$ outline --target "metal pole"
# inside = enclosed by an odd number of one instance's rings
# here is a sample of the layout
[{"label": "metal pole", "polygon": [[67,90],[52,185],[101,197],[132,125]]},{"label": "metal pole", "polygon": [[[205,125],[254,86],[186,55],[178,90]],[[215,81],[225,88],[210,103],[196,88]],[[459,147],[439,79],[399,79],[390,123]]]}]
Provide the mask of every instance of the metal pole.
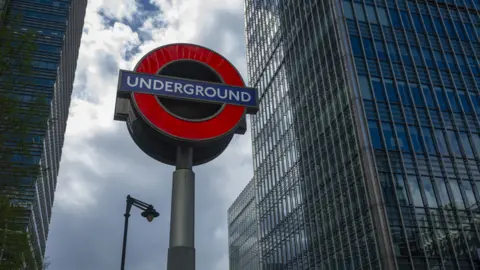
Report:
[{"label": "metal pole", "polygon": [[128,220],[130,215],[129,212],[131,206],[129,201],[127,198],[127,202],[126,213],[124,214],[125,218],[124,230],[123,241],[122,255],[121,264],[121,270],[124,270],[125,265],[126,247],[127,238],[128,224]]},{"label": "metal pole", "polygon": [[194,231],[194,215],[195,197],[194,188],[195,190],[194,174],[192,169],[193,149],[186,147],[177,147],[176,168],[173,174],[172,193],[171,218],[170,227],[170,240],[168,252],[167,270],[195,270],[195,264]]}]

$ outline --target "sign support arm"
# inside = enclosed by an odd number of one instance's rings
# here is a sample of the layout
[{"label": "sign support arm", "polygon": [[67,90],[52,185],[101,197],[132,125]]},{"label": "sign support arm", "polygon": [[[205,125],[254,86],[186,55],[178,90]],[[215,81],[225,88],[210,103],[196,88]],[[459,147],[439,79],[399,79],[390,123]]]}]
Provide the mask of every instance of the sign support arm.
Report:
[{"label": "sign support arm", "polygon": [[190,147],[178,146],[176,156],[176,169],[173,174],[171,214],[170,229],[170,241],[168,253],[167,270],[195,270],[194,227],[195,194],[195,185],[193,168],[193,149]]}]

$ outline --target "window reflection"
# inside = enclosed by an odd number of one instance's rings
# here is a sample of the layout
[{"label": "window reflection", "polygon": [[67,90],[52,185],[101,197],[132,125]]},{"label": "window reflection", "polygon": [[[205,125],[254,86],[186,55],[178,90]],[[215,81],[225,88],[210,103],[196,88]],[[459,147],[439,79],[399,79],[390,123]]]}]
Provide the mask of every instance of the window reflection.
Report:
[{"label": "window reflection", "polygon": [[412,105],[411,97],[410,96],[408,92],[409,92],[407,86],[403,83],[398,83],[398,88],[402,101],[405,105]]},{"label": "window reflection", "polygon": [[393,81],[389,80],[385,80],[385,85],[389,101],[392,102],[399,102],[399,100],[398,96],[397,91],[393,83]]},{"label": "window reflection", "polygon": [[366,20],[365,13],[363,7],[364,6],[360,3],[354,3],[354,7],[356,15],[358,20],[361,21],[365,22]]},{"label": "window reflection", "polygon": [[449,109],[448,105],[447,104],[446,97],[444,91],[440,88],[435,88],[435,90],[437,97],[438,102],[441,110],[448,111]]},{"label": "window reflection", "polygon": [[367,77],[365,76],[359,76],[360,89],[362,94],[363,99],[371,100],[372,98],[370,83]]},{"label": "window reflection", "polygon": [[457,156],[461,157],[462,155],[455,132],[450,130],[448,131],[447,132],[451,148],[454,155]]},{"label": "window reflection", "polygon": [[451,205],[444,179],[442,178],[435,178],[436,186],[439,199],[441,206],[447,207]]},{"label": "window reflection", "polygon": [[407,134],[403,125],[398,124],[396,125],[395,125],[398,137],[399,142],[399,146],[402,151],[410,151],[409,142],[408,144]]},{"label": "window reflection", "polygon": [[435,135],[438,147],[441,154],[446,155],[448,154],[448,150],[447,150],[445,138],[442,130],[438,129],[435,130]]},{"label": "window reflection", "polygon": [[458,182],[456,179],[450,179],[449,183],[452,191],[453,199],[454,202],[456,207],[459,209],[465,209],[465,207],[462,196],[460,190]]},{"label": "window reflection", "polygon": [[421,195],[421,193],[418,182],[417,177],[412,175],[408,175],[407,177],[414,206],[422,207],[424,206],[423,203]]},{"label": "window reflection", "polygon": [[352,7],[350,2],[348,1],[343,1],[343,7],[345,16],[349,19],[354,19],[354,17]]},{"label": "window reflection", "polygon": [[393,129],[392,125],[388,123],[382,123],[382,125],[384,136],[386,143],[387,149],[390,150],[396,150],[395,135],[394,137]]},{"label": "window reflection", "polygon": [[407,193],[407,189],[405,184],[404,179],[402,174],[395,174],[395,186],[396,192],[400,205],[405,205],[405,206],[409,204],[409,201]]},{"label": "window reflection", "polygon": [[431,182],[430,177],[422,177],[422,182],[426,197],[429,208],[430,207],[438,208],[438,204],[437,203],[435,194],[432,183]]},{"label": "window reflection", "polygon": [[423,128],[422,128],[424,139],[424,140],[426,144],[427,150],[430,154],[435,154],[436,152],[435,146],[434,143],[434,139],[431,132],[430,128],[425,127]]},{"label": "window reflection", "polygon": [[384,200],[387,205],[392,205],[396,204],[395,198],[395,194],[393,188],[391,178],[389,173],[379,173],[380,181],[382,187]]},{"label": "window reflection", "polygon": [[474,158],[473,150],[470,143],[468,136],[468,134],[464,132],[460,132],[461,142],[464,149],[466,153],[467,157],[472,158]]},{"label": "window reflection", "polygon": [[378,23],[377,18],[374,7],[370,5],[366,5],[366,8],[368,20],[371,23]]},{"label": "window reflection", "polygon": [[420,136],[419,128],[415,126],[409,126],[410,133],[412,141],[412,144],[414,148],[415,152],[423,152],[423,149]]},{"label": "window reflection", "polygon": [[422,90],[426,100],[427,104],[428,107],[432,108],[436,108],[436,107],[430,87],[425,85],[422,85]]},{"label": "window reflection", "polygon": [[476,208],[476,200],[473,187],[472,184],[474,183],[468,180],[463,180],[462,183],[463,190],[465,191],[467,207],[469,207],[473,206],[473,208]]}]

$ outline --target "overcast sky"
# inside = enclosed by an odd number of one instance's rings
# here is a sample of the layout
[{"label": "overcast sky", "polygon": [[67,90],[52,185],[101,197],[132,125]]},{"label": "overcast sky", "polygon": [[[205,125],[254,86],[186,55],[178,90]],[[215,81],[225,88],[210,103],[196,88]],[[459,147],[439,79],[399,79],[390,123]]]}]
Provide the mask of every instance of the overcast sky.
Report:
[{"label": "overcast sky", "polygon": [[[125,123],[113,121],[114,104],[118,70],[123,69],[131,70],[139,59],[150,50],[162,45],[177,42],[189,42],[205,46],[219,52],[236,65],[247,82],[245,56],[243,0],[89,0],[77,68],[74,90],[61,162],[46,255],[51,263],[48,270],[102,270],[119,269],[120,264],[125,205],[126,194],[154,205],[162,216],[150,223],[140,216],[140,210],[133,207],[130,220],[126,264],[126,269],[145,270],[166,270],[170,211],[172,167],[161,164],[151,159],[138,149],[128,134]],[[247,135],[235,137],[227,151],[211,163],[194,168],[196,175],[196,244],[197,270],[228,270],[227,209],[252,177],[250,126]]]}]

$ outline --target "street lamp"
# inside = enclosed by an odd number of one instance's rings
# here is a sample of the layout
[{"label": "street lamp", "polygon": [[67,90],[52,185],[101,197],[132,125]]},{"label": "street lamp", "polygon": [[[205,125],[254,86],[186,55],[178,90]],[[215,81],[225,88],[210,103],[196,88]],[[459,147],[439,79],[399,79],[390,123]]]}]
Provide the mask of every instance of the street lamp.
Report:
[{"label": "street lamp", "polygon": [[124,270],[125,263],[126,245],[127,240],[128,222],[132,205],[144,211],[140,214],[144,217],[150,222],[155,218],[159,216],[159,214],[153,207],[153,206],[141,201],[134,198],[129,195],[127,195],[126,202],[126,213],[124,214],[125,218],[124,232],[123,241],[122,255],[121,266],[121,270]]}]

